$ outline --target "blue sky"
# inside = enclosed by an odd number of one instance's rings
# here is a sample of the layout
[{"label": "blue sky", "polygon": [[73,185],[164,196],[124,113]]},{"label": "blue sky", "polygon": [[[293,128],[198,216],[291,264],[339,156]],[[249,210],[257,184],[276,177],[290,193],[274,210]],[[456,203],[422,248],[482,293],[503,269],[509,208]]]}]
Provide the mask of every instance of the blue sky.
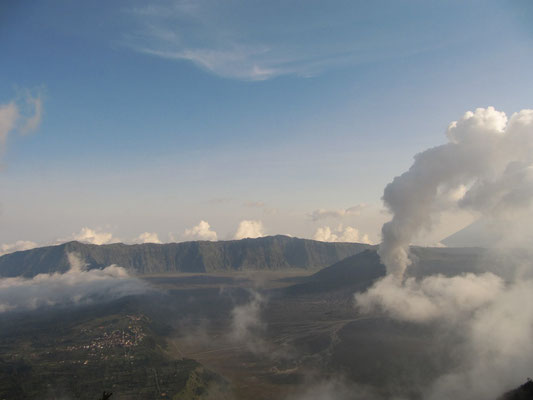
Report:
[{"label": "blue sky", "polygon": [[[205,219],[221,240],[233,237],[241,220],[261,221],[263,235],[280,233],[312,238],[319,227],[329,227],[339,235],[349,225],[378,242],[381,223],[388,217],[380,210],[383,186],[410,166],[413,154],[443,142],[446,126],[468,110],[491,105],[509,114],[532,106],[533,34],[533,8],[528,1],[200,1],[125,2],[15,1],[0,5],[0,106],[13,102],[22,108],[28,93],[42,100],[43,112],[38,130],[24,136],[14,128],[3,150],[1,184],[0,244],[26,240],[44,244],[71,237],[84,226],[128,242],[143,232],[155,232],[161,241],[189,239],[183,233]],[[458,217],[444,220],[429,241],[434,241],[469,222]],[[314,221],[310,216],[317,209],[336,211]],[[340,211],[365,203],[358,215]]]}]

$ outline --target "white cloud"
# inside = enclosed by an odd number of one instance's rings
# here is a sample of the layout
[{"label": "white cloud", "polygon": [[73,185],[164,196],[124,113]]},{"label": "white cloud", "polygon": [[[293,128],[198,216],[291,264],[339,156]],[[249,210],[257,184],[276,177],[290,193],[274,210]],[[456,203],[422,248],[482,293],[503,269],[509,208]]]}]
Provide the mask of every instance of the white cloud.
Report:
[{"label": "white cloud", "polygon": [[202,240],[217,241],[217,233],[211,229],[210,225],[207,221],[201,220],[199,224],[190,229],[186,229],[184,233],[184,237],[188,240]]},{"label": "white cloud", "polygon": [[0,152],[4,151],[8,136],[12,133],[17,131],[22,134],[28,133],[37,129],[41,121],[43,109],[42,102],[40,95],[33,96],[27,91],[23,97],[25,100],[25,105],[20,101],[14,100],[6,104],[0,105]]},{"label": "white cloud", "polygon": [[12,253],[18,251],[20,251],[32,249],[38,247],[38,244],[31,241],[28,241],[20,240],[13,243],[5,244],[0,245],[0,256],[5,254]]},{"label": "white cloud", "polygon": [[0,313],[11,311],[31,310],[43,307],[68,306],[93,303],[103,301],[107,301],[129,295],[139,294],[147,291],[147,286],[143,281],[129,276],[128,272],[123,268],[115,265],[111,265],[103,269],[93,269],[86,272],[84,262],[76,254],[68,254],[70,268],[66,273],[40,274],[30,279],[18,277],[14,278],[0,278]]},{"label": "white cloud", "polygon": [[239,223],[238,228],[234,236],[234,239],[255,238],[264,236],[264,230],[263,223],[258,220],[244,220]]},{"label": "white cloud", "polygon": [[329,226],[319,227],[312,238],[315,240],[327,242],[352,242],[361,243],[372,244],[367,234],[361,235],[357,229],[350,226],[343,227],[344,226],[340,225],[336,229],[332,230]]},{"label": "white cloud", "polygon": [[140,234],[136,240],[134,241],[137,243],[153,243],[160,244],[162,243],[158,237],[157,233],[153,232],[145,232],[141,234]]},{"label": "white cloud", "polygon": [[[79,233],[73,234],[70,240],[74,240],[86,243],[99,245],[119,242],[120,240],[113,237],[112,233],[95,230],[87,227],[83,227]],[[66,241],[65,239],[60,241]]]},{"label": "white cloud", "polygon": [[314,210],[309,216],[313,221],[317,221],[322,219],[331,218],[342,218],[347,216],[351,216],[360,215],[361,211],[367,206],[364,202],[351,207],[344,209],[335,210],[321,209]]}]

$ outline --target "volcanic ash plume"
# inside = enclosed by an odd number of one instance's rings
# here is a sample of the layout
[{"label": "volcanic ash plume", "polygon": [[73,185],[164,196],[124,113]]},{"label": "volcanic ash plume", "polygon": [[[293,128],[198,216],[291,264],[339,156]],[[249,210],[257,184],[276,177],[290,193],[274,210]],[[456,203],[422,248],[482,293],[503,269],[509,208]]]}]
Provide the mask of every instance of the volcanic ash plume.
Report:
[{"label": "volcanic ash plume", "polygon": [[533,195],[533,110],[523,110],[512,115],[509,121],[504,113],[490,107],[465,113],[461,119],[450,124],[447,130],[448,143],[427,150],[416,155],[413,164],[409,170],[396,178],[385,187],[383,201],[394,217],[382,227],[382,241],[379,251],[382,262],[386,265],[388,273],[401,281],[409,264],[409,243],[424,229],[429,229],[433,218],[446,209],[460,207],[482,215],[500,215],[530,205]]}]

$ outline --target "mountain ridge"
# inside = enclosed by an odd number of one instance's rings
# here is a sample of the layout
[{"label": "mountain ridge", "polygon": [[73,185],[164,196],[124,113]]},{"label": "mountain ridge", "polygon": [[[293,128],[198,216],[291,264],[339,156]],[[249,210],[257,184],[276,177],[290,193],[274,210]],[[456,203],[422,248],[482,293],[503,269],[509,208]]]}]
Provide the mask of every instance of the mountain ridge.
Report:
[{"label": "mountain ridge", "polygon": [[131,244],[118,243],[102,245],[87,244],[75,241],[16,252],[0,256],[0,277],[32,277],[41,273],[65,272],[70,268],[67,253],[77,253],[87,265],[87,269],[102,268],[114,263],[138,275],[182,272],[217,272],[241,270],[260,270],[309,269],[322,268],[374,246],[359,243],[323,242],[278,235],[259,238],[224,241],[195,241],[160,244],[151,243],[141,244]]}]

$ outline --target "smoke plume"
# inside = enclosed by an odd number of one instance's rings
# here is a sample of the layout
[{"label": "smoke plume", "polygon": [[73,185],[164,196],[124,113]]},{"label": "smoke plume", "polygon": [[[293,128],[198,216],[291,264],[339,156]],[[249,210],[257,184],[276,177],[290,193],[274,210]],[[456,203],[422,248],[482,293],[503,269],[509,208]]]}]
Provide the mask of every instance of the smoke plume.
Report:
[{"label": "smoke plume", "polygon": [[418,154],[409,170],[396,178],[385,187],[383,199],[393,218],[383,226],[379,254],[387,269],[387,276],[376,282],[367,292],[355,294],[356,306],[364,313],[381,312],[394,319],[416,323],[438,323],[444,328],[440,335],[454,335],[452,353],[457,355],[456,366],[439,377],[426,391],[423,397],[432,400],[457,399],[478,400],[495,397],[523,381],[533,368],[533,345],[530,340],[533,334],[533,282],[526,270],[532,271],[532,262],[509,256],[510,252],[503,258],[490,260],[490,272],[449,277],[434,275],[418,280],[404,275],[411,262],[408,245],[423,231],[429,229],[441,212],[460,208],[502,225],[504,220],[510,230],[518,217],[528,209],[533,198],[533,110],[524,110],[514,114],[508,119],[504,113],[490,107],[466,113],[460,120],[450,124],[447,131],[448,143],[427,150]]},{"label": "smoke plume", "polygon": [[251,351],[255,353],[261,352],[264,348],[264,343],[260,336],[265,329],[265,325],[261,318],[261,312],[267,300],[257,291],[252,289],[250,292],[250,300],[246,303],[234,307],[231,313],[231,328],[229,336],[230,340],[236,343],[243,344]]},{"label": "smoke plume", "polygon": [[412,262],[409,258],[409,244],[424,229],[430,229],[432,222],[442,211],[455,207],[460,207],[481,215],[502,215],[529,205],[533,197],[533,110],[523,110],[512,115],[509,121],[504,113],[489,107],[466,113],[461,119],[450,124],[447,131],[448,143],[427,150],[416,155],[414,163],[408,171],[395,178],[384,190],[383,201],[394,217],[382,227],[382,241],[379,251],[382,262],[386,265],[388,273],[401,280],[407,267]]}]

